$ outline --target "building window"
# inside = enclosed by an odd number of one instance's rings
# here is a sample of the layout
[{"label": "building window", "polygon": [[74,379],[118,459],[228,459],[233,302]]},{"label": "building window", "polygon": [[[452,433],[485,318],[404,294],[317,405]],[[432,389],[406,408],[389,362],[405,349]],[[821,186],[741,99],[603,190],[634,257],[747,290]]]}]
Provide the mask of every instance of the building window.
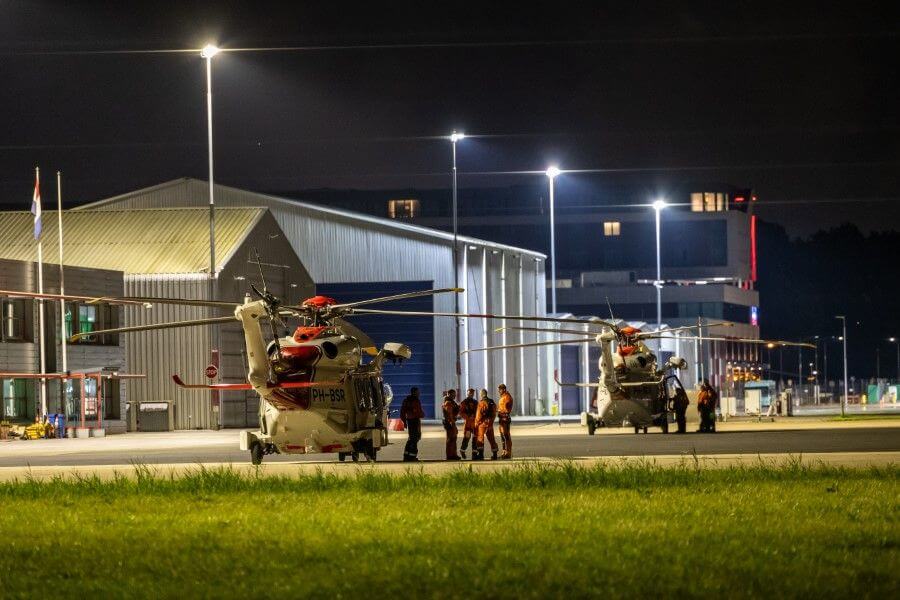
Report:
[{"label": "building window", "polygon": [[0,381],[0,387],[2,387],[2,413],[2,420],[7,420],[27,421],[33,416],[28,409],[29,407],[28,380],[22,379],[5,379]]},{"label": "building window", "polygon": [[691,210],[694,212],[722,212],[729,210],[729,195],[726,193],[712,192],[691,193]]},{"label": "building window", "polygon": [[419,200],[413,199],[397,199],[388,201],[388,216],[393,219],[406,219],[419,217],[420,212],[420,204]]},{"label": "building window", "polygon": [[703,193],[691,193],[691,210],[694,212],[703,212]]},{"label": "building window", "polygon": [[604,222],[604,236],[619,236],[621,226],[620,222]]},{"label": "building window", "polygon": [[23,342],[32,341],[32,333],[29,326],[30,324],[29,311],[31,308],[31,302],[23,299],[4,299],[0,305],[0,318],[2,318],[2,325],[0,325],[0,339],[4,342]]},{"label": "building window", "polygon": [[[115,328],[119,326],[119,316],[117,307],[104,304],[92,304],[88,305],[76,303],[68,303],[66,307],[65,322],[67,337],[79,333],[89,333],[97,330]],[[80,338],[77,343],[84,344],[119,345],[118,334],[107,334],[100,336],[92,335]]]}]

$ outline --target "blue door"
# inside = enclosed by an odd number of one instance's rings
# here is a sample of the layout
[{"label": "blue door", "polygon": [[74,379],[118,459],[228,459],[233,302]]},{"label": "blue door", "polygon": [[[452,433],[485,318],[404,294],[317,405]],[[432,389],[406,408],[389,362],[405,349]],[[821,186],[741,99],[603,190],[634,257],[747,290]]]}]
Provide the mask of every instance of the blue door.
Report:
[{"label": "blue door", "polygon": [[[394,394],[391,410],[399,410],[402,401],[412,387],[419,387],[422,406],[428,419],[433,419],[435,395],[434,376],[434,330],[433,317],[414,317],[390,315],[358,315],[347,319],[372,338],[378,348],[387,342],[399,342],[408,345],[412,352],[412,358],[401,365],[387,364],[383,371],[384,381],[390,385]],[[433,281],[404,281],[394,282],[329,283],[317,284],[317,294],[331,297],[340,302],[348,302],[433,288]],[[364,308],[412,311],[434,311],[433,296],[425,296],[405,300],[368,305]]]},{"label": "blue door", "polygon": [[[580,354],[578,345],[563,345],[561,348],[561,370],[560,379],[564,382],[581,382]],[[581,389],[576,387],[562,387],[562,414],[566,415],[579,414],[581,411],[581,405],[580,401],[581,393]]]}]

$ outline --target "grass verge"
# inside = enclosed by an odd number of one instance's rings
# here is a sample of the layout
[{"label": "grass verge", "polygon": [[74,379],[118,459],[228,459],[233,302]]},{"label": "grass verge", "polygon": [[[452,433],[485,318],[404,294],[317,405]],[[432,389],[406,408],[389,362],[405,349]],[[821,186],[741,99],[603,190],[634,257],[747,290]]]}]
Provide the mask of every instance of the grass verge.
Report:
[{"label": "grass verge", "polygon": [[467,597],[479,592],[491,597],[692,596],[719,594],[730,596],[897,597],[899,468],[893,467],[860,470],[796,465],[705,470],[691,464],[672,469],[644,465],[579,467],[563,462],[550,466],[522,466],[495,473],[464,469],[440,476],[427,476],[413,469],[400,476],[366,471],[355,477],[316,474],[297,478],[244,476],[230,470],[201,470],[182,478],[159,478],[147,467],[135,478],[26,481],[0,485],[0,597],[34,596],[35,588],[63,596],[144,597],[363,597]]}]

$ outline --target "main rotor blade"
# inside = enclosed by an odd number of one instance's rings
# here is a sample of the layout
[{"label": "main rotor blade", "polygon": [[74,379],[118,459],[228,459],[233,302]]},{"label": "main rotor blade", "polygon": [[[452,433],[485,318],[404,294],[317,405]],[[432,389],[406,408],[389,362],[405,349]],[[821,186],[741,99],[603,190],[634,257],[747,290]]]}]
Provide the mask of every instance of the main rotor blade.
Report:
[{"label": "main rotor blade", "polygon": [[635,337],[641,338],[645,338],[652,335],[684,330],[697,329],[703,327],[733,327],[735,323],[725,322],[719,322],[699,325],[684,326],[638,333]]},{"label": "main rotor blade", "polygon": [[[184,299],[172,298],[131,296],[119,298],[119,300],[155,304],[167,304],[191,306],[206,307],[212,307],[233,310],[243,302],[233,302],[210,300]],[[100,298],[98,301],[107,302],[108,298]]]},{"label": "main rotor blade", "polygon": [[584,388],[601,387],[601,384],[598,382],[585,383],[581,382],[575,383],[565,383],[560,381],[558,374],[558,372],[554,371],[554,379],[557,384],[562,387],[580,387]]},{"label": "main rotor blade", "polygon": [[543,328],[535,327],[518,327],[510,326],[508,327],[500,327],[493,330],[496,332],[500,332],[506,330],[531,331],[535,332],[554,333],[582,335],[594,335],[602,332],[596,332],[580,330]]},{"label": "main rotor blade", "polygon": [[148,307],[149,300],[139,298],[121,297],[101,297],[74,295],[67,295],[44,293],[44,294],[22,291],[4,290],[0,290],[0,296],[15,298],[56,300],[67,300],[91,303],[104,303],[120,305],[136,305]]},{"label": "main rotor blade", "polygon": [[237,319],[233,316],[220,317],[192,320],[135,326],[117,328],[78,333],[71,336],[69,340],[74,342],[84,337],[99,335],[121,333],[127,333],[153,330],[206,325],[232,322]]},{"label": "main rotor blade", "polygon": [[611,325],[603,321],[592,321],[583,319],[567,318],[540,317],[516,315],[507,315],[464,313],[442,312],[408,311],[385,310],[375,309],[355,309],[343,316],[352,316],[355,314],[373,314],[388,315],[434,317],[478,318],[502,320],[520,320],[546,322],[573,323]]},{"label": "main rotor blade", "polygon": [[[693,336],[688,338],[678,338],[682,341],[688,342],[692,340],[724,341],[741,343],[764,344],[771,344],[779,346],[788,346],[813,348],[817,347],[813,344],[800,342],[796,342],[777,340],[756,339],[748,338],[738,338],[698,336]],[[675,339],[674,336],[651,336],[655,339]]]},{"label": "main rotor blade", "polygon": [[544,346],[569,344],[591,342],[595,341],[594,338],[582,338],[584,339],[566,340],[560,340],[544,342],[538,342],[506,345],[483,347],[485,348],[475,348],[461,351],[460,354],[475,352],[498,350],[521,348]]},{"label": "main rotor blade", "polygon": [[333,310],[338,309],[352,308],[358,306],[401,300],[444,293],[456,293],[463,292],[465,288],[443,288],[441,289],[425,290],[363,300],[348,303],[336,304],[329,307]]}]

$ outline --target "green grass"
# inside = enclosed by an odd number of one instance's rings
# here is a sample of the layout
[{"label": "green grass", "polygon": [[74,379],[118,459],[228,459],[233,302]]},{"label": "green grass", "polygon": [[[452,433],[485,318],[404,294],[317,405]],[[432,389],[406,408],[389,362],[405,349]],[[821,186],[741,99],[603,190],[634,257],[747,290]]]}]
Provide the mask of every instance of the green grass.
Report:
[{"label": "green grass", "polygon": [[887,414],[850,414],[843,416],[838,415],[830,417],[828,421],[858,421],[881,420],[895,420],[900,419],[900,414],[894,414],[891,413]]},{"label": "green grass", "polygon": [[649,465],[581,468],[567,462],[548,467],[521,467],[497,473],[463,470],[435,478],[412,471],[400,477],[370,472],[352,478],[321,474],[296,478],[242,476],[234,472],[201,470],[183,479],[157,479],[148,468],[136,478],[103,482],[97,479],[0,484],[0,598],[50,594],[85,597],[405,598],[432,597],[483,598],[708,596],[727,597],[898,597],[900,467],[859,470],[795,465],[707,470],[688,465],[670,470]]}]

